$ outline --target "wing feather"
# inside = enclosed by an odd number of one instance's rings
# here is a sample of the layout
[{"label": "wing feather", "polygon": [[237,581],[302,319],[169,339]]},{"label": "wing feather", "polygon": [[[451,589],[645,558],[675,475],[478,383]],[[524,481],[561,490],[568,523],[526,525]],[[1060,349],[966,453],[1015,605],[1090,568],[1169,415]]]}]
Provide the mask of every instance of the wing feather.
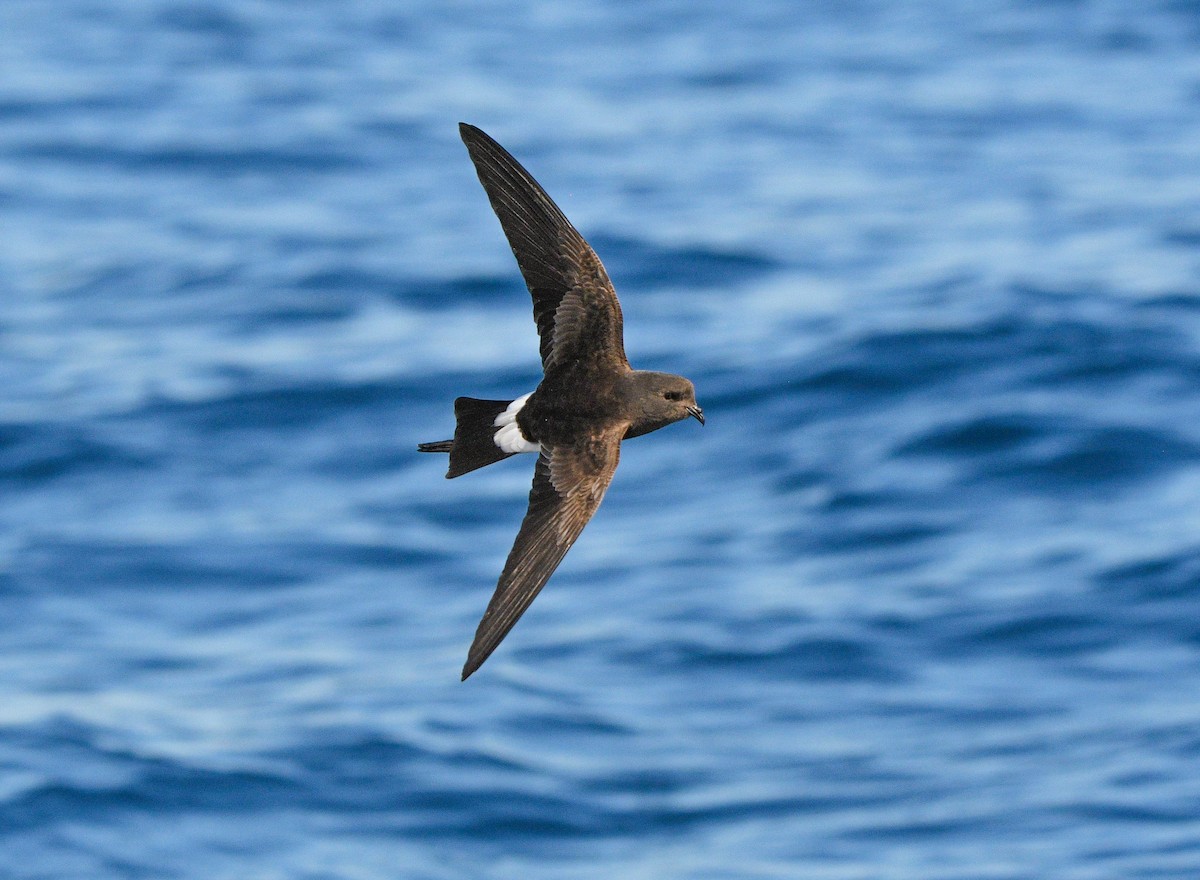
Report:
[{"label": "wing feather", "polygon": [[615,471],[619,458],[620,439],[626,426],[622,425],[603,437],[575,446],[544,449],[538,458],[527,511],[492,598],[478,627],[462,675],[463,681],[480,667],[505,637],[541,590],[598,508]]},{"label": "wing feather", "polygon": [[619,301],[600,259],[538,183],[505,149],[476,127],[461,122],[460,133],[530,291],[540,339],[540,354],[546,370],[581,361],[606,363],[618,367],[628,367],[623,347],[623,324]]}]

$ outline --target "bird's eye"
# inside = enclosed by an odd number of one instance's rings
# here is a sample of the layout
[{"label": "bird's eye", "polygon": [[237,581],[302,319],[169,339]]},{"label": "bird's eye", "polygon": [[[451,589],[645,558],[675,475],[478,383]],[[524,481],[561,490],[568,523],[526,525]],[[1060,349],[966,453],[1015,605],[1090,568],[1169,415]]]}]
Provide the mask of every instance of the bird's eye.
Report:
[{"label": "bird's eye", "polygon": [[664,393],[664,398],[671,401],[677,401],[682,400],[683,396],[682,392],[676,391],[668,391]]}]

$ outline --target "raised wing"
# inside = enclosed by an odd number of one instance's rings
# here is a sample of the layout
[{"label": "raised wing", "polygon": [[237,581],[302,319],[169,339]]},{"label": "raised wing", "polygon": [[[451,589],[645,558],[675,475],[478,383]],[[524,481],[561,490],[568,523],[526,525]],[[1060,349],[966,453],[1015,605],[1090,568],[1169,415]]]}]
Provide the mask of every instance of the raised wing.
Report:
[{"label": "raised wing", "polygon": [[500,145],[478,128],[462,122],[459,130],[492,206],[499,219],[533,299],[534,315],[540,338],[540,352],[544,369],[582,362],[628,368],[623,346],[623,326],[620,304],[600,259],[532,176]]},{"label": "raised wing", "polygon": [[620,438],[626,427],[622,425],[609,435],[570,447],[558,447],[543,451],[538,458],[527,511],[492,598],[479,625],[462,673],[463,681],[472,674],[497,647],[535,598],[575,541],[600,504],[618,463]]}]

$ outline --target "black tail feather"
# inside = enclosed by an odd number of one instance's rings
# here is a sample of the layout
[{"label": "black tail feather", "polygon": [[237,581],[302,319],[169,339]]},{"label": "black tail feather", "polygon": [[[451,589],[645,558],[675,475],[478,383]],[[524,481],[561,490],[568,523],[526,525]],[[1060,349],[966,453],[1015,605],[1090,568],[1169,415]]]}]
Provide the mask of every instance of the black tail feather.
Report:
[{"label": "black tail feather", "polygon": [[418,450],[422,452],[450,452],[449,468],[445,477],[450,479],[507,458],[513,454],[502,451],[494,442],[495,418],[507,408],[512,400],[487,400],[462,397],[455,400],[456,427],[454,439],[419,444]]}]

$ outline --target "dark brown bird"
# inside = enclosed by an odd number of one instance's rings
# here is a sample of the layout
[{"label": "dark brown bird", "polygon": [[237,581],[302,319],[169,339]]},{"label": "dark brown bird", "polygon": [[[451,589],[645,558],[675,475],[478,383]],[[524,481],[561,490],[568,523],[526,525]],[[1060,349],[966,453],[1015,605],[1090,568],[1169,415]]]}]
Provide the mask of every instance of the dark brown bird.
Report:
[{"label": "dark brown bird", "polygon": [[455,401],[455,439],[418,445],[421,452],[449,452],[449,479],[522,452],[538,452],[528,509],[491,600],[478,628],[461,675],[464,681],[487,659],[536,597],[598,507],[617,467],[621,441],[690,417],[705,423],[691,381],[676,375],[631,369],[623,348],[623,318],[615,291],[599,258],[536,181],[508,152],[481,130],[461,122],[460,133],[530,291],[545,375],[535,391],[514,400],[483,400],[461,397]]}]

